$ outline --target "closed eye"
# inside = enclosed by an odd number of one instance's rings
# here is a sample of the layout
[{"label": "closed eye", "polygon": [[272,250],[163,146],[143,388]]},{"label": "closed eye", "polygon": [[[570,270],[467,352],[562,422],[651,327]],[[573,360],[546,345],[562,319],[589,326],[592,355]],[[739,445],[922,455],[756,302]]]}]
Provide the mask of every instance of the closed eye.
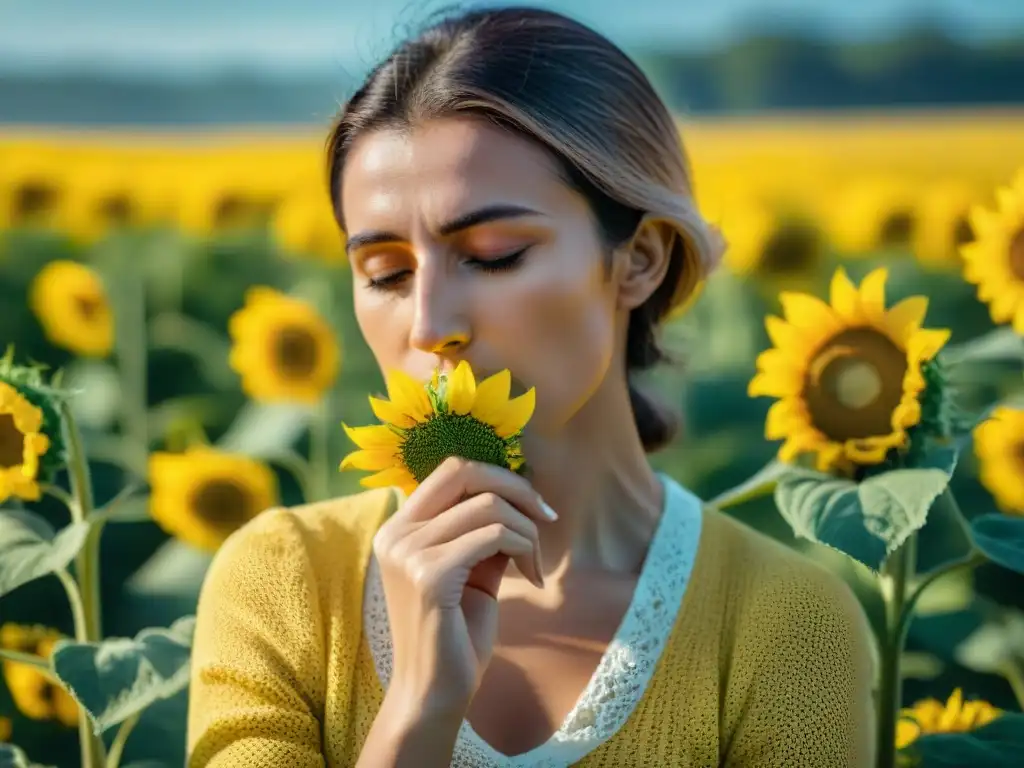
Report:
[{"label": "closed eye", "polygon": [[[472,268],[487,272],[500,272],[512,270],[519,266],[530,247],[525,247],[513,253],[501,257],[484,259],[473,257],[465,260]],[[402,283],[408,276],[412,274],[412,270],[404,269],[382,276],[367,280],[367,287],[372,289],[385,291],[393,289]]]}]

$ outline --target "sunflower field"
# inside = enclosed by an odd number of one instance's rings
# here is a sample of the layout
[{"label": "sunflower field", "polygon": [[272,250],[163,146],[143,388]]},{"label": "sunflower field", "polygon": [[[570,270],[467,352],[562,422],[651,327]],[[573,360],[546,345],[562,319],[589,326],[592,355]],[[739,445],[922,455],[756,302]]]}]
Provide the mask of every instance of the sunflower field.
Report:
[{"label": "sunflower field", "polygon": [[[324,133],[0,133],[0,758],[1,765],[124,766],[182,765],[192,617],[209,560],[231,533],[264,510],[359,491],[361,478],[338,468],[382,469],[351,456],[359,435],[341,424],[369,424],[388,403],[368,400],[386,386],[355,325],[345,253],[326,195],[322,152]],[[653,372],[648,383],[683,414],[685,429],[675,444],[651,457],[656,466],[745,523],[825,564],[848,582],[861,600],[878,639],[879,765],[1019,765],[1024,751],[1024,250],[1024,113],[981,112],[680,122],[701,209],[729,242],[723,267],[704,283],[697,300],[665,322],[662,334],[678,361]],[[498,436],[512,446],[522,418]]]}]

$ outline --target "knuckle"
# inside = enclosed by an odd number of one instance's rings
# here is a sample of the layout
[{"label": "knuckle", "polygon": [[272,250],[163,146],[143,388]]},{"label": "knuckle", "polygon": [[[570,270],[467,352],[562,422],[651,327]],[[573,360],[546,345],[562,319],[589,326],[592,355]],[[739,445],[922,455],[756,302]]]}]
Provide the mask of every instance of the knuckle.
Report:
[{"label": "knuckle", "polygon": [[485,492],[478,495],[478,503],[482,506],[490,510],[498,510],[503,503],[503,499],[497,494],[493,492]]},{"label": "knuckle", "polygon": [[405,570],[408,579],[418,590],[423,591],[428,590],[433,582],[435,570],[431,564],[424,557],[418,556],[409,558],[406,563]]}]

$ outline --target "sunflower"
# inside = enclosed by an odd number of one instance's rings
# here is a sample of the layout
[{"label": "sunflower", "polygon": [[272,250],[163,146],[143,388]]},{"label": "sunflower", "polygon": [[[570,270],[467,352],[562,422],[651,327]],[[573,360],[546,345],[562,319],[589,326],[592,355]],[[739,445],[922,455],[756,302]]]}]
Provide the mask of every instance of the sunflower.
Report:
[{"label": "sunflower", "polygon": [[736,274],[778,279],[802,278],[815,273],[824,256],[824,242],[817,228],[801,215],[775,210],[767,204],[749,201],[729,207],[729,212],[722,219],[723,233],[728,244],[724,257],[726,265]]},{"label": "sunflower", "polygon": [[[3,671],[6,684],[18,709],[29,718],[37,720],[57,720],[70,728],[78,724],[78,705],[66,690],[52,682],[37,669],[30,665],[4,660]],[[65,637],[55,630],[40,626],[28,626],[13,624],[4,624],[0,629],[0,647],[35,655],[47,660],[51,657],[55,643]]]},{"label": "sunflower", "polygon": [[978,299],[988,303],[991,316],[995,323],[1011,323],[1017,333],[1024,335],[1024,169],[1021,169],[1011,187],[999,189],[997,193],[998,209],[994,211],[978,206],[971,209],[970,222],[977,240],[962,247],[961,252],[964,262],[964,278],[977,286]]},{"label": "sunflower", "polygon": [[255,287],[247,292],[245,306],[229,319],[229,332],[233,342],[229,360],[231,367],[241,375],[243,390],[255,400],[266,402],[285,401],[316,403],[334,383],[340,363],[340,351],[332,329],[311,304],[269,288]]},{"label": "sunflower", "polygon": [[371,409],[384,425],[353,428],[342,425],[350,438],[360,449],[341,461],[340,469],[370,470],[376,473],[361,480],[363,486],[369,488],[397,486],[408,494],[448,457],[457,456],[518,470],[524,465],[519,437],[535,408],[535,392],[532,388],[520,396],[510,399],[511,375],[508,369],[495,374],[477,384],[469,363],[462,360],[450,374],[435,375],[432,381],[424,385],[399,370],[387,375],[388,400],[370,397]]},{"label": "sunflower", "polygon": [[908,248],[914,240],[917,224],[916,211],[918,194],[913,184],[902,178],[865,178],[849,184],[834,200],[828,213],[830,239],[837,250],[850,254],[864,255],[879,249]]},{"label": "sunflower", "polygon": [[923,192],[915,214],[917,222],[913,239],[913,250],[918,261],[927,266],[944,267],[961,264],[959,248],[975,239],[969,216],[970,209],[979,196],[972,186],[962,182],[950,181],[932,186]]},{"label": "sunflower", "polygon": [[6,153],[0,166],[0,229],[29,226],[49,226],[53,224],[61,200],[64,174],[61,161],[53,152],[43,147],[20,147],[18,152]]},{"label": "sunflower", "polygon": [[920,737],[929,734],[952,733],[966,733],[980,728],[992,722],[1002,714],[1001,710],[984,701],[978,700],[964,702],[961,689],[957,688],[949,698],[945,705],[936,699],[928,699],[917,702],[913,708],[902,708],[897,726],[896,747],[900,750],[905,749]]},{"label": "sunflower", "polygon": [[78,242],[90,244],[99,240],[111,230],[137,225],[141,222],[142,214],[132,190],[132,185],[126,175],[105,164],[84,164],[78,167],[69,175],[59,214],[59,225]]},{"label": "sunflower", "polygon": [[103,285],[98,275],[86,266],[72,261],[60,260],[48,263],[37,275],[30,286],[29,301],[32,310],[39,320],[48,339],[54,344],[82,356],[103,357],[111,352],[114,340],[114,326],[113,313]]},{"label": "sunflower", "polygon": [[44,414],[42,409],[34,405],[9,383],[0,379],[0,504],[13,496],[21,499],[34,501],[40,498],[38,479],[41,458],[50,448],[50,440],[43,431]]},{"label": "sunflower", "polygon": [[181,453],[156,452],[149,457],[149,476],[151,488],[150,512],[155,521],[168,533],[193,546],[209,552],[216,551],[230,534],[263,511],[280,503],[276,476],[268,466],[248,456],[227,453],[205,446],[198,446]]},{"label": "sunflower", "polygon": [[1024,515],[1024,410],[1001,407],[994,410],[990,418],[977,427],[974,433],[975,452],[980,462],[980,478],[982,483],[995,498],[1000,508],[1008,513]]},{"label": "sunflower", "polygon": [[807,294],[784,292],[779,296],[786,320],[770,315],[765,324],[774,346],[757,357],[758,374],[749,383],[749,395],[778,397],[768,413],[764,435],[770,440],[785,439],[779,455],[782,461],[791,461],[804,452],[816,452],[818,469],[849,469],[884,462],[889,451],[907,446],[909,429],[922,421],[922,396],[929,382],[926,367],[949,338],[950,331],[921,329],[928,303],[925,297],[910,297],[887,311],[885,307],[886,269],[872,271],[857,289],[842,268],[836,271],[831,282],[831,305]]},{"label": "sunflower", "polygon": [[272,231],[279,246],[288,254],[316,256],[330,263],[344,263],[346,254],[342,234],[332,212],[329,198],[325,195],[301,194],[288,197],[277,210],[272,221]]}]

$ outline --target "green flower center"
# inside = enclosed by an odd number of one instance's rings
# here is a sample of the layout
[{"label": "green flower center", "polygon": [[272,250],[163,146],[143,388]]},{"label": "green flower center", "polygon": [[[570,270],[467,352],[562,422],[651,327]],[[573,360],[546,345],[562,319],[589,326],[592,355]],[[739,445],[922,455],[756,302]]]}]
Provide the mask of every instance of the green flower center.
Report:
[{"label": "green flower center", "polygon": [[1010,243],[1009,250],[1009,261],[1010,267],[1015,276],[1024,281],[1024,227],[1015,233]]},{"label": "green flower center", "polygon": [[892,414],[901,401],[907,362],[906,355],[885,335],[869,328],[853,328],[836,335],[818,352],[809,368],[804,388],[804,396],[814,425],[831,440],[836,442],[889,434],[892,430],[891,424]]},{"label": "green flower center", "polygon": [[191,500],[191,505],[195,513],[205,522],[219,529],[233,530],[248,520],[254,513],[254,499],[247,489],[238,483],[228,479],[216,479],[201,485],[195,492]]},{"label": "green flower center", "polygon": [[18,430],[11,414],[5,413],[0,415],[0,468],[11,468],[22,464],[24,459],[24,435]]},{"label": "green flower center", "polygon": [[273,357],[281,373],[292,379],[306,379],[311,376],[316,369],[319,358],[319,346],[316,339],[307,329],[296,326],[285,326],[276,331],[273,338]]},{"label": "green flower center", "polygon": [[508,451],[506,441],[497,435],[493,428],[470,415],[439,414],[407,430],[401,448],[404,463],[417,482],[421,482],[445,459],[455,456],[508,468]]}]

